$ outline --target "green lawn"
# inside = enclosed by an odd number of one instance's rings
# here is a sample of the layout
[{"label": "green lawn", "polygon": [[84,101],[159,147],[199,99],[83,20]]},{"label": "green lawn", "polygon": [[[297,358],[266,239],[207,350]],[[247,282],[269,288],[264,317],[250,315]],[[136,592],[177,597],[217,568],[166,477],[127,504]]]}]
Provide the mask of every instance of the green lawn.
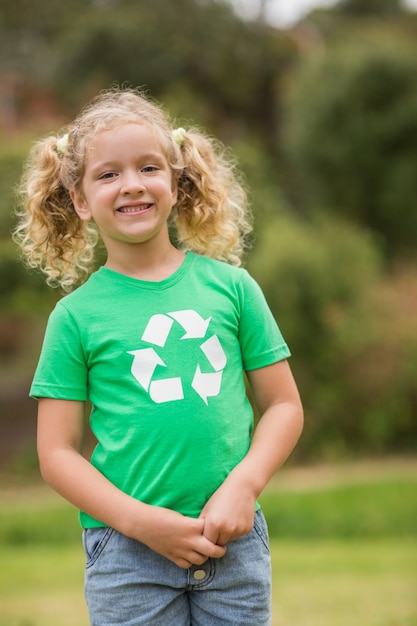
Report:
[{"label": "green lawn", "polygon": [[[340,468],[328,468],[324,474],[321,470],[288,470],[275,480],[262,499],[271,530],[273,577],[274,626],[417,626],[417,462],[402,465],[382,466],[373,472],[356,472],[357,466],[340,473]],[[0,489],[0,626],[89,626],[83,596],[83,558],[76,512],[44,486]]]},{"label": "green lawn", "polygon": [[0,626],[88,626],[89,622],[83,596],[83,556],[81,547],[76,544],[61,546],[43,546],[1,547],[0,590]]},{"label": "green lawn", "polygon": [[274,591],[273,595],[274,611],[273,626],[417,626],[417,540],[394,541],[320,541],[301,543],[272,541],[272,547]]},{"label": "green lawn", "polygon": [[[273,540],[272,546],[274,593],[274,626],[417,626],[417,540],[392,541],[333,541],[297,542]],[[1,548],[0,594],[0,626],[89,626],[83,597],[82,582],[83,554],[79,545],[40,547]]]}]

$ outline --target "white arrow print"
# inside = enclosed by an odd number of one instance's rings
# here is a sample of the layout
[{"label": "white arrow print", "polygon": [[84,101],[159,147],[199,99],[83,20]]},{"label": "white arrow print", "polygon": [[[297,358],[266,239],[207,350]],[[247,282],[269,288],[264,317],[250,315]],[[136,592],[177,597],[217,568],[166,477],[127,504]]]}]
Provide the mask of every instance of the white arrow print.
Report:
[{"label": "white arrow print", "polygon": [[206,405],[208,405],[207,397],[211,396],[217,396],[220,391],[222,376],[222,372],[206,373],[202,373],[199,364],[197,366],[194,377],[191,385],[198,394],[202,398]]},{"label": "white arrow print", "polygon": [[184,329],[187,333],[180,339],[201,338],[205,336],[211,317],[204,319],[194,310],[183,310],[181,311],[169,312],[168,315],[176,320]]},{"label": "white arrow print", "polygon": [[[132,374],[154,402],[159,403],[183,399],[184,396],[181,377],[175,377],[156,380],[151,380],[158,365],[166,367],[166,364],[152,347],[127,352],[134,357],[131,368]],[[164,348],[175,319],[186,332],[180,339],[201,339],[205,337],[212,317],[205,319],[193,310],[183,310],[162,314],[155,314],[149,319],[141,339],[146,342]],[[192,387],[208,406],[208,397],[216,396],[220,393],[222,378],[222,373],[228,361],[217,335],[213,335],[199,346],[215,372],[211,373],[203,373],[198,364],[192,382]]]},{"label": "white arrow print", "polygon": [[156,403],[160,403],[184,398],[183,393],[181,378],[169,378],[150,382],[157,365],[166,366],[164,362],[158,355],[153,348],[145,348],[145,349],[130,351],[128,353],[133,355],[134,359],[131,367],[131,371],[133,375],[142,387],[148,392],[150,396]]},{"label": "white arrow print", "polygon": [[217,336],[218,335],[214,335],[203,343],[200,347],[206,356],[212,366],[217,372],[224,369],[227,363],[227,359],[222,347]]},{"label": "white arrow print", "polygon": [[183,399],[184,397],[181,378],[177,377],[173,378],[169,378],[160,380],[151,381],[149,395],[154,402],[159,403]]},{"label": "white arrow print", "polygon": [[142,336],[142,340],[159,346],[164,347],[173,323],[173,320],[162,314],[155,314],[150,318]]},{"label": "white arrow print", "polygon": [[132,354],[134,358],[131,368],[132,374],[143,388],[148,392],[152,377],[157,365],[166,366],[164,362],[158,355],[152,347],[138,350],[130,351],[127,354]]}]

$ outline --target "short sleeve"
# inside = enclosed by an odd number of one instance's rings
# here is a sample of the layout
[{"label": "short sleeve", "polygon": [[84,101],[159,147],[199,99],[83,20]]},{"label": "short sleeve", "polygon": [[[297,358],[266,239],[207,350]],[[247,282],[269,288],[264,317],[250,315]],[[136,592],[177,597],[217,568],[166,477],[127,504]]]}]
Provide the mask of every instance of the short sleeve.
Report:
[{"label": "short sleeve", "polygon": [[260,368],[288,358],[291,354],[274,317],[267,303],[259,284],[244,270],[240,286],[241,314],[239,339],[241,347],[244,370],[251,370]]},{"label": "short sleeve", "polygon": [[83,401],[87,399],[87,388],[88,370],[82,346],[78,324],[64,306],[58,303],[48,321],[40,357],[29,394],[34,398],[44,397]]}]

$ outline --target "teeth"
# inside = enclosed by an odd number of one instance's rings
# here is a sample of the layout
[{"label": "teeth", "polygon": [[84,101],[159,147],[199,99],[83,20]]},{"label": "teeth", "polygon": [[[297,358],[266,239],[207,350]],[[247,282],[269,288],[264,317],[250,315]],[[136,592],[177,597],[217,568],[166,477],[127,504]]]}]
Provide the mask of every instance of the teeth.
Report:
[{"label": "teeth", "polygon": [[151,205],[141,205],[143,206],[125,207],[121,207],[119,210],[120,212],[125,213],[137,213],[135,212],[146,210]]}]

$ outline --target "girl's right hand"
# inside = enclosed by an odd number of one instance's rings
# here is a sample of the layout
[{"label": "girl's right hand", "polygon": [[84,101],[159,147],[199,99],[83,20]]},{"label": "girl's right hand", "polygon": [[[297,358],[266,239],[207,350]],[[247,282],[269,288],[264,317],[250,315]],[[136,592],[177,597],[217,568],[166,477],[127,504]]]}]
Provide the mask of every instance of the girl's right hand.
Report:
[{"label": "girl's right hand", "polygon": [[182,568],[203,564],[209,558],[219,558],[224,556],[226,549],[217,545],[203,535],[204,520],[190,518],[168,509],[149,505],[139,501],[122,492],[84,458],[79,451],[81,444],[84,407],[82,402],[45,398],[41,398],[39,402],[38,415],[38,451],[42,476],[55,490],[78,508],[120,532],[147,545]]},{"label": "girl's right hand", "polygon": [[203,535],[204,527],[204,520],[186,517],[169,509],[149,506],[146,522],[142,510],[141,513],[140,530],[128,534],[146,545],[152,549],[170,560],[180,567],[186,569],[193,565],[201,565],[211,558],[222,558],[225,554],[226,548],[211,542]]}]

